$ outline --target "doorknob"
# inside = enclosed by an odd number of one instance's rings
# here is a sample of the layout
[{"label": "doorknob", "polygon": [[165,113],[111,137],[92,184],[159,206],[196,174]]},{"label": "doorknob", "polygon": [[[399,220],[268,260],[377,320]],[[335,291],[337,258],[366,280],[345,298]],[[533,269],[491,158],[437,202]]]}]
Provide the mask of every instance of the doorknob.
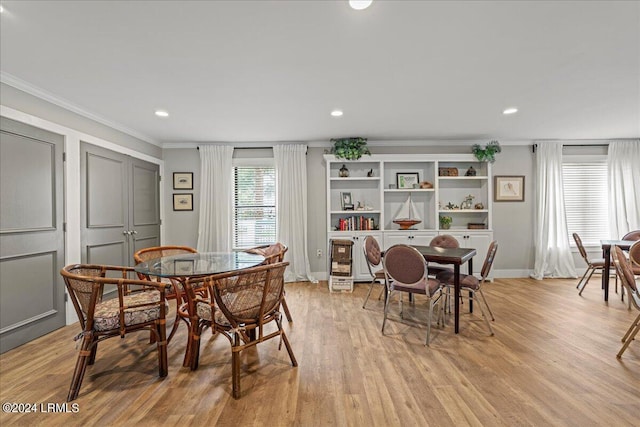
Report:
[{"label": "doorknob", "polygon": [[132,233],[128,230],[124,230],[123,233],[123,235],[129,235]]}]

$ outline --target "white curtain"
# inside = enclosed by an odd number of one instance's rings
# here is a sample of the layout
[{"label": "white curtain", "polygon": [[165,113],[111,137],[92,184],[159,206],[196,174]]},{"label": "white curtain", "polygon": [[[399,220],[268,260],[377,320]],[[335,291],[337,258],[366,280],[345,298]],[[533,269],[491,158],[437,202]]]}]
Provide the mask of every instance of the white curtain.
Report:
[{"label": "white curtain", "polygon": [[298,144],[282,144],[273,147],[276,168],[277,198],[277,240],[289,247],[285,258],[290,264],[285,273],[286,282],[295,281],[309,281],[316,282],[315,278],[310,274],[310,266],[307,247],[308,240],[307,221],[307,188],[306,145]]},{"label": "white curtain", "polygon": [[227,252],[232,250],[232,222],[231,224],[233,201],[233,169],[232,165],[233,151],[233,146],[209,145],[204,145],[199,147],[201,169],[200,202],[198,236],[197,248],[198,252]]},{"label": "white curtain", "polygon": [[531,277],[540,280],[546,277],[556,278],[577,277],[574,263],[569,244],[564,202],[562,172],[562,144],[557,142],[538,142],[536,161],[536,205],[534,245],[535,260],[534,265],[534,270]]},{"label": "white curtain", "polygon": [[633,141],[613,141],[609,143],[607,160],[608,168],[610,238],[619,239],[628,232],[640,229],[640,140]]}]

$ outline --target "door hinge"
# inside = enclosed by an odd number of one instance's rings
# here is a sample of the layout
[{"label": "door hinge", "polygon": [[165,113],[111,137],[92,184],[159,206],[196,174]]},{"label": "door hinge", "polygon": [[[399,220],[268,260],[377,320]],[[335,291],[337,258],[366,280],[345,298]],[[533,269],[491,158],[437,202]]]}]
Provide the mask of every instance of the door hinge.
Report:
[{"label": "door hinge", "polygon": [[64,221],[62,225],[63,231],[64,232],[68,231],[67,230],[67,223],[65,222]]},{"label": "door hinge", "polygon": [[62,154],[62,158],[63,162],[66,162],[66,152],[63,152]]}]

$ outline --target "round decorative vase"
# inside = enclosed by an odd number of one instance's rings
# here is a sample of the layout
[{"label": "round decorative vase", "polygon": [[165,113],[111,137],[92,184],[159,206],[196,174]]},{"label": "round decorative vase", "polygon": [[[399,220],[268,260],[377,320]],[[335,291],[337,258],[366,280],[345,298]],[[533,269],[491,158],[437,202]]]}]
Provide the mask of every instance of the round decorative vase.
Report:
[{"label": "round decorative vase", "polygon": [[441,224],[441,229],[447,230],[450,229],[450,224]]},{"label": "round decorative vase", "polygon": [[339,170],[339,177],[349,177],[349,171],[346,166],[346,165],[343,164],[341,168]]}]

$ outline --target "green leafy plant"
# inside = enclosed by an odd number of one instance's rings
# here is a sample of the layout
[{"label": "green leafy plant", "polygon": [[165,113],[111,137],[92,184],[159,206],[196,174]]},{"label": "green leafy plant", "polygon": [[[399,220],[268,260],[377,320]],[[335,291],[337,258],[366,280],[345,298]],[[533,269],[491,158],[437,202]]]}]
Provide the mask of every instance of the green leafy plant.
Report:
[{"label": "green leafy plant", "polygon": [[440,227],[440,228],[445,229],[449,229],[452,222],[452,217],[450,216],[442,215],[439,217]]},{"label": "green leafy plant", "polygon": [[495,155],[501,152],[501,148],[499,142],[494,140],[486,144],[485,148],[483,148],[478,144],[473,145],[472,150],[473,153],[478,160],[493,163],[495,160]]},{"label": "green leafy plant", "polygon": [[347,138],[335,138],[330,140],[334,144],[330,152],[338,158],[343,158],[349,160],[357,160],[365,154],[369,155],[371,154],[367,146],[367,138],[355,137],[351,137]]}]

